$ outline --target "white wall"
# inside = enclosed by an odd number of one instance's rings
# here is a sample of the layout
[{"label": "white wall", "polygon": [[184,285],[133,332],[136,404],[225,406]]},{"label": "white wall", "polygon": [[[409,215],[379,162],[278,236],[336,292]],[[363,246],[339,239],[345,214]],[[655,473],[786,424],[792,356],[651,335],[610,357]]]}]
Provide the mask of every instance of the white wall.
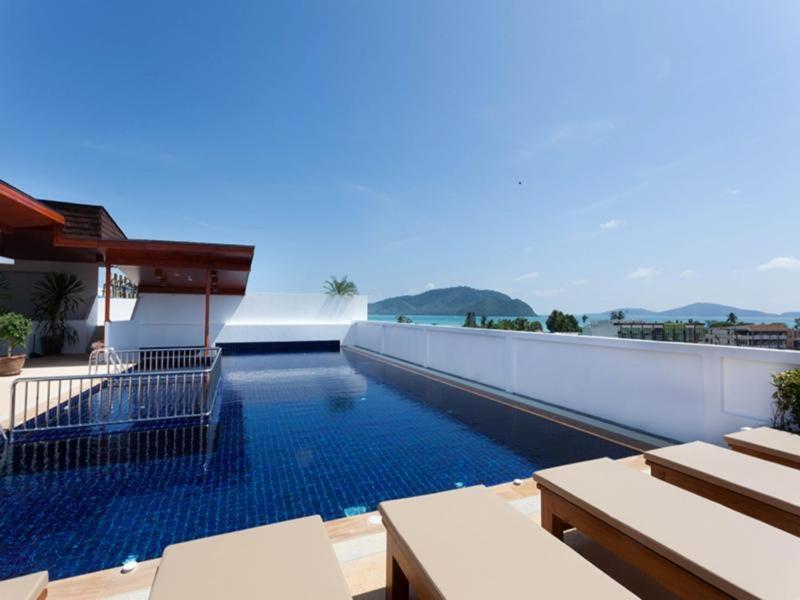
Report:
[{"label": "white wall", "polygon": [[85,287],[84,292],[80,296],[83,300],[75,314],[70,316],[77,320],[83,320],[89,315],[96,295],[98,275],[98,266],[94,263],[79,263],[48,261],[17,260],[13,265],[0,265],[0,270],[9,282],[12,298],[4,304],[10,311],[18,312],[30,318],[32,309],[31,296],[34,287],[47,272],[68,272],[74,274],[83,281]]},{"label": "white wall", "polygon": [[[137,300],[134,298],[112,298],[110,308],[112,321],[126,321],[131,319]],[[92,321],[98,325],[104,325],[105,313],[105,298],[97,296],[96,301],[96,310],[93,311],[93,317]]]},{"label": "white wall", "polygon": [[525,396],[554,404],[658,435],[685,441],[700,439],[720,444],[724,434],[745,426],[769,421],[771,413],[771,373],[800,367],[800,352],[616,339],[568,335],[511,332],[359,321],[348,336],[348,343],[353,345]]},{"label": "white wall", "polygon": [[[347,298],[334,297],[322,294],[286,294],[257,293],[244,296],[211,296],[210,332],[211,342],[246,342],[344,340],[352,321],[367,318],[367,299],[364,295]],[[113,318],[108,333],[108,344],[116,348],[159,347],[199,345],[203,344],[204,299],[203,295],[181,294],[140,294],[130,321],[114,323]]]},{"label": "white wall", "polygon": [[[0,266],[0,270],[9,282],[11,298],[4,303],[7,309],[30,317],[33,309],[31,297],[35,285],[49,272],[68,272],[74,274],[83,281],[85,288],[80,297],[84,300],[68,321],[78,334],[78,341],[74,344],[67,344],[62,351],[66,353],[82,353],[86,352],[96,328],[96,310],[95,299],[97,287],[98,267],[96,263],[78,263],[55,261],[16,260],[14,264]],[[37,322],[33,322],[32,333],[27,340],[26,353],[41,351],[40,339],[41,335]]]}]

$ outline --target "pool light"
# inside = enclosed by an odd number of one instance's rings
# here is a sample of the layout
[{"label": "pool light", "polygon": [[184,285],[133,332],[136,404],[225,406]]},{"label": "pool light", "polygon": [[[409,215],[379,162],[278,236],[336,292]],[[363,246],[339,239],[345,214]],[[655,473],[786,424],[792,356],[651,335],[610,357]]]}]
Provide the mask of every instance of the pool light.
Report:
[{"label": "pool light", "polygon": [[121,573],[125,574],[134,571],[138,566],[138,562],[136,556],[130,554],[125,560],[122,564]]}]

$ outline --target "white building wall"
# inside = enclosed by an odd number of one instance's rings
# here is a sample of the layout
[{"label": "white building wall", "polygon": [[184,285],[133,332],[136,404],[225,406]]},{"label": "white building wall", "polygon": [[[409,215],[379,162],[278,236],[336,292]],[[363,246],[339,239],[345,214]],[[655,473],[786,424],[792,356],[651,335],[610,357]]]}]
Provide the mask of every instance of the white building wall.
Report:
[{"label": "white building wall", "polygon": [[[125,321],[130,320],[137,301],[136,298],[111,298],[111,321]],[[96,303],[97,310],[93,311],[93,322],[100,326],[104,325],[105,311],[105,299],[97,296]]]},{"label": "white building wall", "polygon": [[[211,343],[344,340],[352,321],[367,318],[367,296],[337,297],[320,294],[297,294],[255,293],[242,296],[211,296],[210,333]],[[114,323],[113,318],[108,331],[108,344],[116,348],[159,347],[203,345],[204,296],[189,294],[140,294],[130,321]]]},{"label": "white building wall", "polygon": [[422,366],[588,414],[658,435],[685,441],[700,439],[720,444],[724,434],[746,426],[769,422],[772,404],[770,378],[772,373],[800,366],[800,352],[616,339],[568,335],[511,332],[358,321],[348,337],[348,343]]}]

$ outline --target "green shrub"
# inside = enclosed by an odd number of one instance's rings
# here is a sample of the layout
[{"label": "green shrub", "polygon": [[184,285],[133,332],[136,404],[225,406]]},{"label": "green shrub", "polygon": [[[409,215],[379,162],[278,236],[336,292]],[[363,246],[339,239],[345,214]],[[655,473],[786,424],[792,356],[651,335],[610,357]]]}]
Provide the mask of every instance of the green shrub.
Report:
[{"label": "green shrub", "polygon": [[0,316],[0,340],[8,342],[8,356],[12,355],[13,348],[26,345],[27,339],[31,332],[31,321],[22,315],[17,313],[5,313]]},{"label": "green shrub", "polygon": [[773,427],[780,429],[795,432],[800,432],[800,369],[794,369],[772,375],[772,385],[776,388],[772,396],[775,401],[773,407]]}]

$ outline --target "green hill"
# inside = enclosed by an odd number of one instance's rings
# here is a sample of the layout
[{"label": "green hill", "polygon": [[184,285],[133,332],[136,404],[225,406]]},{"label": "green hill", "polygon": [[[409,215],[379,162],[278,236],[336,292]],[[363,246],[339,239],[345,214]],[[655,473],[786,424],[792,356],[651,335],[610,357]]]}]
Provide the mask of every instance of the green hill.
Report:
[{"label": "green hill", "polygon": [[512,298],[502,293],[491,290],[479,290],[464,286],[431,290],[419,294],[394,297],[369,304],[368,310],[370,314],[395,315],[459,315],[474,311],[477,315],[498,316],[536,316],[534,310],[524,301]]}]

